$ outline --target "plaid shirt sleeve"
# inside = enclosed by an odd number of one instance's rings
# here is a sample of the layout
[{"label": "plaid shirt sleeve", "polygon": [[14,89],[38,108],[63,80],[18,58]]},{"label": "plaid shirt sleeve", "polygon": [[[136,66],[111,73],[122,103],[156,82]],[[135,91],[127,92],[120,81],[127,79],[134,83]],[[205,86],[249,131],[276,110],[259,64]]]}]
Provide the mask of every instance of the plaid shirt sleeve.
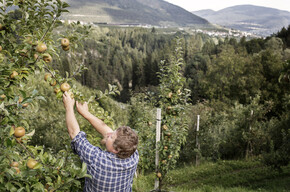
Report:
[{"label": "plaid shirt sleeve", "polygon": [[90,164],[97,159],[100,153],[101,153],[101,149],[98,147],[94,146],[91,144],[89,142],[86,137],[86,136],[85,132],[81,131],[80,131],[77,136],[73,139],[71,143],[71,147],[74,153],[75,153],[79,156],[81,160],[88,164]]}]

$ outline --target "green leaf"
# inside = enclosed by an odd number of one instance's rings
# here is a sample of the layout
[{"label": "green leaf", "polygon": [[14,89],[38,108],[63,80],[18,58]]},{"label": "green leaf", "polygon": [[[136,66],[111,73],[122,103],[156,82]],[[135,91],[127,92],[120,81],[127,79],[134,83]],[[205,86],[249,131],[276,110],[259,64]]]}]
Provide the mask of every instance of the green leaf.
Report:
[{"label": "green leaf", "polygon": [[47,102],[47,100],[42,96],[39,96],[35,97],[36,99],[41,100],[45,102]]},{"label": "green leaf", "polygon": [[44,155],[38,155],[39,159],[40,157],[41,162],[46,163],[46,159],[45,159]]},{"label": "green leaf", "polygon": [[20,192],[25,191],[25,187],[22,187],[18,189],[17,192]]},{"label": "green leaf", "polygon": [[31,96],[33,96],[37,95],[38,91],[39,90],[34,89],[31,94],[33,95]]},{"label": "green leaf", "polygon": [[46,182],[51,183],[52,181],[51,177],[45,176],[45,178]]},{"label": "green leaf", "polygon": [[44,192],[44,187],[42,183],[39,182],[37,183],[33,185],[32,184],[32,188],[33,188],[39,191]]},{"label": "green leaf", "polygon": [[84,174],[84,177],[88,177],[88,178],[92,179],[92,176],[88,174]]},{"label": "green leaf", "polygon": [[3,183],[4,179],[4,176],[2,175],[0,175],[0,183]]},{"label": "green leaf", "polygon": [[12,176],[16,173],[14,171],[10,169],[6,169],[6,173],[10,174]]},{"label": "green leaf", "polygon": [[26,187],[26,191],[29,192],[30,192],[30,187],[27,183]]},{"label": "green leaf", "polygon": [[14,24],[11,24],[10,26],[13,31],[15,31],[16,27]]},{"label": "green leaf", "polygon": [[79,187],[81,185],[80,181],[76,180],[73,181],[75,185]]},{"label": "green leaf", "polygon": [[24,126],[27,130],[29,127],[30,127],[27,121],[25,120],[21,120],[20,123],[20,125]]},{"label": "green leaf", "polygon": [[11,182],[7,182],[5,185],[5,186],[8,191],[13,191],[11,192],[16,191],[17,191],[17,189]]},{"label": "green leaf", "polygon": [[86,174],[87,170],[87,166],[86,163],[83,162],[82,164],[82,168],[81,171],[82,175]]},{"label": "green leaf", "polygon": [[112,86],[113,85],[109,84],[108,83],[109,91],[112,91]]},{"label": "green leaf", "polygon": [[12,146],[12,144],[13,144],[11,139],[9,138],[7,138],[5,143],[7,147]]},{"label": "green leaf", "polygon": [[27,20],[29,17],[29,15],[26,11],[25,13],[25,19]]},{"label": "green leaf", "polygon": [[22,187],[22,184],[16,181],[15,181],[12,183],[18,186],[18,187]]},{"label": "green leaf", "polygon": [[22,102],[22,104],[29,103],[31,103],[33,101],[32,98],[28,97],[26,97]]},{"label": "green leaf", "polygon": [[61,159],[57,162],[57,165],[55,165],[59,168],[63,167],[64,163],[64,161],[65,160]]},{"label": "green leaf", "polygon": [[63,9],[60,11],[65,12],[70,12],[66,9]]},{"label": "green leaf", "polygon": [[48,14],[52,17],[55,15],[51,12],[48,12]]},{"label": "green leaf", "polygon": [[9,134],[11,137],[13,135],[15,131],[14,130],[13,126],[11,126]]},{"label": "green leaf", "polygon": [[58,175],[57,182],[58,185],[62,184],[61,183],[61,179],[60,175]]},{"label": "green leaf", "polygon": [[32,169],[36,170],[34,169],[38,169],[42,168],[42,164],[38,162],[34,168]]},{"label": "green leaf", "polygon": [[68,3],[64,2],[63,1],[62,8],[70,7],[70,5]]},{"label": "green leaf", "polygon": [[3,111],[6,116],[9,116],[9,114],[8,110],[5,109],[4,103],[5,102],[1,103],[0,107],[0,111]]},{"label": "green leaf", "polygon": [[73,181],[75,179],[71,178],[68,178],[66,181],[66,183],[69,183]]},{"label": "green leaf", "polygon": [[56,96],[58,98],[62,98],[63,94],[63,92],[61,91],[59,91]]},{"label": "green leaf", "polygon": [[69,74],[66,70],[65,75],[66,73],[65,77],[66,75],[66,79],[69,78]]}]

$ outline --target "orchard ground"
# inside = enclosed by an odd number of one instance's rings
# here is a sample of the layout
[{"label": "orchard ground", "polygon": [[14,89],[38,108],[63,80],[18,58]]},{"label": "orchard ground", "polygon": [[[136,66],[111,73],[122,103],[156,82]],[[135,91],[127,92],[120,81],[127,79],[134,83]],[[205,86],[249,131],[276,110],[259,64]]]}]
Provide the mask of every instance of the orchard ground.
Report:
[{"label": "orchard ground", "polygon": [[[222,160],[215,163],[211,162],[207,162],[203,163],[199,166],[189,165],[185,165],[169,172],[166,179],[167,183],[165,188],[169,191],[176,192],[212,192],[210,191],[219,192],[253,192],[257,191],[262,192],[286,192],[290,191],[290,166],[284,167],[279,171],[266,166],[257,161],[233,161],[235,160],[227,161],[222,161]],[[134,180],[133,191],[138,192],[147,192],[154,189],[154,184],[155,174],[140,175]]]}]

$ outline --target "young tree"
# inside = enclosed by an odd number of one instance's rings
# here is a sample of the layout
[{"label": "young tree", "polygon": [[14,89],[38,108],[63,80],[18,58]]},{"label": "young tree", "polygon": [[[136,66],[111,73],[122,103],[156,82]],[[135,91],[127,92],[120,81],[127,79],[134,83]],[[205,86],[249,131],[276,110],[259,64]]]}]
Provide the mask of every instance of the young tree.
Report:
[{"label": "young tree", "polygon": [[162,107],[162,113],[161,128],[162,126],[161,140],[159,143],[158,149],[160,153],[160,159],[159,166],[157,170],[156,175],[159,180],[159,191],[161,191],[163,184],[164,179],[168,171],[174,167],[177,161],[181,147],[186,141],[187,131],[188,126],[185,120],[185,106],[189,104],[190,90],[186,89],[185,86],[186,80],[183,74],[184,63],[183,58],[182,43],[181,39],[177,38],[174,51],[166,63],[166,61],[161,61],[160,66],[160,72],[157,74],[160,80],[159,89],[158,104],[161,109]]}]

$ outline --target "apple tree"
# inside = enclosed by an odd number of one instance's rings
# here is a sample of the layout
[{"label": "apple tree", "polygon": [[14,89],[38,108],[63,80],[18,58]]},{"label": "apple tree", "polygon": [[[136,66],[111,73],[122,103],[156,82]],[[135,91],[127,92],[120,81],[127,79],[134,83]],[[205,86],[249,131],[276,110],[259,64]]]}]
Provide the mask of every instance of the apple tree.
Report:
[{"label": "apple tree", "polygon": [[167,172],[175,166],[181,149],[181,146],[185,143],[187,134],[188,127],[186,119],[185,110],[187,105],[189,105],[190,90],[185,88],[186,80],[183,75],[184,63],[183,59],[182,42],[180,38],[176,38],[175,48],[173,53],[169,57],[168,61],[161,61],[160,66],[160,71],[158,75],[160,81],[159,88],[159,98],[157,99],[159,107],[162,109],[161,122],[161,139],[158,145],[159,155],[159,160],[160,160],[158,169],[156,171],[156,175],[159,179],[159,191],[161,191],[162,185]]},{"label": "apple tree", "polygon": [[57,59],[60,53],[65,51],[73,53],[79,42],[87,36],[90,28],[86,26],[81,26],[79,23],[73,24],[74,29],[79,29],[69,31],[59,35],[59,38],[55,38],[55,31],[62,27],[62,23],[60,20],[61,15],[67,11],[68,4],[59,0],[0,0],[0,145],[1,149],[0,158],[0,191],[79,191],[81,187],[81,178],[90,177],[86,173],[86,165],[77,164],[74,155],[65,149],[55,153],[45,150],[43,146],[33,146],[28,143],[37,130],[31,130],[28,122],[23,114],[26,113],[26,108],[39,100],[45,100],[45,97],[40,96],[36,90],[31,91],[23,89],[27,83],[29,76],[41,71],[47,71],[45,79],[52,87],[52,91],[56,92],[56,97],[61,98],[63,91],[69,91],[73,95],[79,99],[83,98],[82,94],[75,89],[70,83],[75,75],[79,74],[84,68],[82,64],[74,73],[67,73],[65,77],[61,76],[58,71],[53,69],[52,65],[53,59]]},{"label": "apple tree", "polygon": [[159,181],[159,187],[156,191],[161,191],[162,187],[164,186],[165,180],[167,173],[171,169],[173,169],[177,162],[182,145],[185,143],[188,130],[187,120],[188,116],[185,113],[186,109],[190,103],[190,90],[186,88],[186,80],[183,74],[184,66],[182,46],[182,39],[176,37],[174,45],[174,50],[168,57],[168,59],[160,62],[158,76],[160,81],[159,86],[156,90],[148,89],[143,90],[143,93],[134,93],[131,99],[129,114],[130,112],[129,126],[130,126],[137,130],[139,139],[138,150],[139,150],[140,158],[138,166],[139,170],[137,171],[150,171],[154,169],[155,161],[155,155],[156,135],[156,108],[162,108],[161,119],[161,139],[158,144],[157,148],[159,152],[159,165],[156,170],[156,176]]}]

